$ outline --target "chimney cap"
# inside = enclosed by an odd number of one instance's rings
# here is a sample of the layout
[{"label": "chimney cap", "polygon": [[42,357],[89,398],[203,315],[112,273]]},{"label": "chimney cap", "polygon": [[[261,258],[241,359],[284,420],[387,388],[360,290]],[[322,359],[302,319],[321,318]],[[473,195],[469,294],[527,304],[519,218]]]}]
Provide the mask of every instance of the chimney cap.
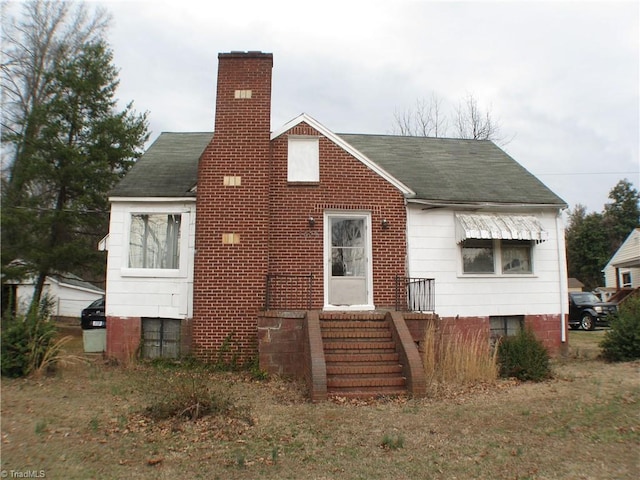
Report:
[{"label": "chimney cap", "polygon": [[259,58],[261,57],[266,58],[273,58],[273,53],[267,53],[259,51],[232,51],[227,53],[219,53],[218,56],[220,58]]}]

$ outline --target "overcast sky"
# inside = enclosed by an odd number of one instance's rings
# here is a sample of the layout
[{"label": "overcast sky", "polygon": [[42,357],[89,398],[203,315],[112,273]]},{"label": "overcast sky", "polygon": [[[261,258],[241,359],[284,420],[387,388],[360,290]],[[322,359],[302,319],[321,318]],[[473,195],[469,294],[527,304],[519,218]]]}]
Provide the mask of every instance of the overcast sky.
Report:
[{"label": "overcast sky", "polygon": [[335,133],[393,133],[395,113],[414,109],[417,100],[436,96],[454,112],[462,98],[471,95],[500,122],[502,135],[513,140],[502,147],[570,205],[583,204],[590,211],[601,211],[614,184],[626,177],[639,189],[640,99],[639,2],[470,2],[387,0],[302,2],[270,0],[219,1],[201,0],[100,1],[113,15],[113,24],[108,37],[120,75],[119,97],[123,103],[133,100],[136,111],[149,111],[152,141],[163,131],[213,131],[218,52],[257,50],[273,53],[272,130],[305,111]]}]

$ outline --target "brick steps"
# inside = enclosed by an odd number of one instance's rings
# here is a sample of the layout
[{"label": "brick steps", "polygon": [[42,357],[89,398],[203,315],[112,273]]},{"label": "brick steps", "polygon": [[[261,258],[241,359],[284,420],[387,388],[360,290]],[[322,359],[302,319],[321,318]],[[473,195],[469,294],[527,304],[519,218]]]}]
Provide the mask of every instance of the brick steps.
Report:
[{"label": "brick steps", "polygon": [[395,342],[383,340],[375,341],[368,339],[357,338],[351,341],[346,340],[340,341],[324,341],[325,352],[338,353],[356,353],[361,354],[378,353],[382,354],[395,352]]},{"label": "brick steps", "polygon": [[399,364],[393,364],[369,362],[363,363],[334,363],[327,366],[327,375],[333,375],[348,376],[359,375],[364,376],[368,375],[395,374],[402,373],[402,366]]},{"label": "brick steps", "polygon": [[327,395],[354,398],[402,395],[407,393],[406,381],[389,325],[383,317],[365,312],[360,320],[357,314],[328,315],[320,317],[320,325],[324,348],[327,377]]},{"label": "brick steps", "polygon": [[327,328],[323,333],[323,338],[330,339],[330,338],[345,339],[377,338],[391,340],[391,333],[385,330],[378,328],[374,329],[364,327],[360,329],[357,327],[351,327],[355,330],[349,330],[332,327],[333,328]]},{"label": "brick steps", "polygon": [[386,362],[399,363],[399,354],[395,352],[389,353],[348,353],[336,353],[330,352],[325,349],[325,360],[327,365],[338,362],[348,362],[352,363],[361,362]]},{"label": "brick steps", "polygon": [[346,388],[346,389],[374,387],[405,387],[405,380],[403,377],[396,375],[382,375],[337,375],[332,378],[328,378],[327,385],[328,388]]},{"label": "brick steps", "polygon": [[370,389],[362,389],[342,390],[339,392],[329,392],[327,396],[334,397],[339,397],[355,399],[377,398],[382,397],[399,397],[407,394],[407,389],[405,388],[399,389],[395,388],[373,387]]}]

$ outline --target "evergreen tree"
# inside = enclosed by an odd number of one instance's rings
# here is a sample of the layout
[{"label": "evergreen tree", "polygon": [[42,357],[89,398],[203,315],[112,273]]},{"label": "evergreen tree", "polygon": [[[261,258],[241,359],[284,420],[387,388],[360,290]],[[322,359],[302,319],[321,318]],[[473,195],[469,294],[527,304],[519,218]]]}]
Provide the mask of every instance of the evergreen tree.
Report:
[{"label": "evergreen tree", "polygon": [[587,213],[584,205],[577,205],[570,214],[566,235],[568,274],[582,281],[589,290],[604,284],[602,271],[610,259],[634,228],[640,225],[640,208],[638,191],[634,189],[631,183],[625,179],[618,182],[610,192],[609,197],[613,202],[605,205],[602,213]]},{"label": "evergreen tree", "polygon": [[639,201],[640,197],[637,190],[634,189],[630,181],[625,179],[619,181],[612,189],[609,194],[609,198],[614,202],[605,205],[604,210],[604,222],[609,234],[611,254],[615,253],[633,229],[640,226],[640,208]]},{"label": "evergreen tree", "polygon": [[148,136],[146,114],[136,114],[129,103],[122,112],[117,110],[115,95],[118,84],[117,71],[112,64],[112,53],[103,41],[83,44],[77,56],[57,61],[49,72],[44,101],[33,108],[26,121],[39,126],[37,134],[30,137],[28,153],[22,153],[20,195],[3,211],[2,224],[3,238],[14,240],[3,244],[3,250],[7,248],[12,257],[24,260],[31,273],[36,275],[36,287],[32,305],[39,301],[46,276],[53,272],[77,272],[92,266],[104,270],[104,257],[96,249],[97,241],[106,233],[108,224],[108,204],[107,193],[126,172],[141,152],[142,147]]},{"label": "evergreen tree", "polygon": [[577,205],[570,214],[569,225],[566,230],[567,263],[569,276],[577,278],[584,283],[589,290],[603,284],[602,270],[611,255],[608,234],[604,227],[603,215],[599,213],[586,214],[586,208],[582,205]]}]

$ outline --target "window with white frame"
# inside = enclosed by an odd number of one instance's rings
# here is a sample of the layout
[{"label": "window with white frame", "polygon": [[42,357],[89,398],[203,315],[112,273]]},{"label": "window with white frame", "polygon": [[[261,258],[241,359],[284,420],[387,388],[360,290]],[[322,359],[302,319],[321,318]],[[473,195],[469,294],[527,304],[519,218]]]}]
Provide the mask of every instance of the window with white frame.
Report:
[{"label": "window with white frame", "polygon": [[532,264],[532,241],[477,239],[468,239],[461,242],[462,270],[464,274],[493,274],[500,272],[505,275],[516,274],[529,274],[533,273]]},{"label": "window with white frame", "polygon": [[319,182],[319,137],[297,136],[288,136],[288,171],[287,178],[288,182]]},{"label": "window with white frame", "polygon": [[632,286],[632,280],[631,273],[630,271],[628,272],[623,272],[621,275],[622,285],[620,285],[624,288],[631,288]]},{"label": "window with white frame", "polygon": [[129,268],[152,269],[180,269],[180,247],[181,225],[182,216],[178,213],[153,213],[151,214],[132,214],[129,241],[129,259],[128,264]]},{"label": "window with white frame", "polygon": [[494,245],[492,240],[473,239],[469,239],[462,242],[463,273],[495,273],[494,258]]},{"label": "window with white frame", "polygon": [[531,241],[507,240],[500,241],[502,274],[527,274],[532,273],[531,256]]}]

